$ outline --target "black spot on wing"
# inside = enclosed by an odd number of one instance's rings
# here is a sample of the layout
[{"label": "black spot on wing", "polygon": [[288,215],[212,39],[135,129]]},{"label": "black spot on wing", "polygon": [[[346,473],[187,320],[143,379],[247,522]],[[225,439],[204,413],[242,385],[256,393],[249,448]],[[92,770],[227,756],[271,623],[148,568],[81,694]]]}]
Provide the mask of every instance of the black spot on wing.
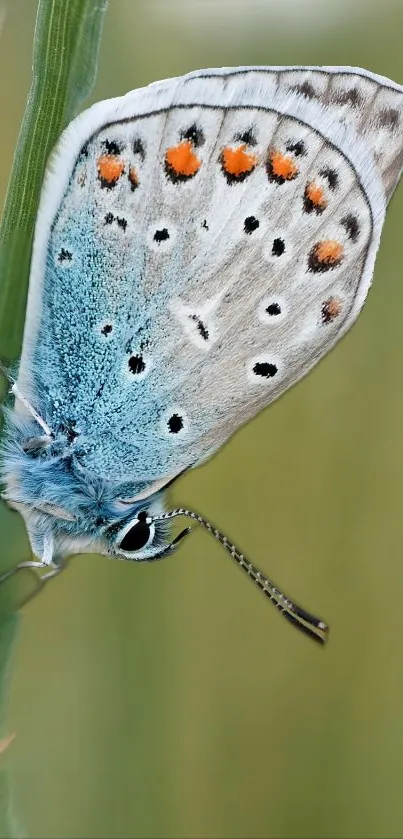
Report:
[{"label": "black spot on wing", "polygon": [[61,262],[71,262],[72,260],[72,252],[62,247],[58,255],[58,261]]},{"label": "black spot on wing", "polygon": [[331,101],[339,105],[343,105],[347,104],[356,109],[360,105],[362,101],[362,97],[357,88],[353,87],[348,90],[338,89],[332,91],[331,96]]},{"label": "black spot on wing", "polygon": [[268,315],[271,316],[277,316],[281,314],[281,308],[279,304],[277,303],[272,303],[267,306],[265,310]]},{"label": "black spot on wing", "polygon": [[180,136],[181,140],[190,140],[195,147],[199,147],[203,145],[205,141],[204,134],[200,126],[195,123],[194,123],[186,129],[187,130],[182,131]]},{"label": "black spot on wing", "polygon": [[256,362],[253,368],[253,373],[258,376],[265,378],[272,378],[277,374],[278,370],[276,364],[268,362]]},{"label": "black spot on wing", "polygon": [[245,233],[251,235],[255,230],[259,228],[259,221],[256,217],[252,216],[248,216],[244,221],[244,229]]},{"label": "black spot on wing", "polygon": [[248,128],[248,129],[236,134],[234,138],[235,141],[246,145],[255,146],[257,142],[255,134],[252,128]]},{"label": "black spot on wing", "polygon": [[168,419],[167,425],[170,433],[175,434],[179,433],[183,428],[184,424],[183,419],[179,414],[175,413]]},{"label": "black spot on wing", "polygon": [[286,149],[297,157],[302,156],[306,154],[306,147],[305,143],[301,140],[295,141],[291,140],[286,143]]},{"label": "black spot on wing", "polygon": [[319,174],[327,180],[329,188],[333,191],[337,188],[339,181],[339,177],[337,171],[330,167],[326,166],[320,170]]},{"label": "black spot on wing", "polygon": [[272,249],[272,255],[278,257],[282,255],[285,251],[285,243],[283,239],[279,237],[278,237],[273,240]]},{"label": "black spot on wing", "polygon": [[207,328],[201,319],[195,314],[191,315],[189,315],[190,320],[191,320],[196,323],[198,331],[203,340],[207,341],[209,338],[209,332]]},{"label": "black spot on wing", "polygon": [[169,233],[167,228],[163,228],[163,229],[156,230],[153,237],[154,241],[158,243],[158,244],[169,239],[170,238]]},{"label": "black spot on wing", "polygon": [[123,217],[114,216],[110,211],[104,216],[104,223],[107,225],[112,225],[116,221],[117,226],[125,232],[127,227],[127,220]]},{"label": "black spot on wing", "polygon": [[350,239],[354,244],[358,239],[360,231],[360,226],[357,217],[352,214],[348,214],[341,219],[341,223],[345,229]]},{"label": "black spot on wing", "polygon": [[146,366],[142,356],[140,355],[132,355],[128,360],[128,364],[130,371],[133,375],[137,375],[143,373]]},{"label": "black spot on wing", "polygon": [[133,154],[138,155],[139,155],[142,160],[144,160],[145,156],[145,146],[142,140],[138,137],[137,137],[133,139],[132,151],[133,149]]},{"label": "black spot on wing", "polygon": [[112,155],[119,155],[123,149],[123,145],[115,140],[106,139],[102,142],[102,146],[105,152],[106,153]]},{"label": "black spot on wing", "polygon": [[311,83],[306,80],[302,83],[294,86],[290,89],[304,96],[309,99],[316,98],[316,93],[315,89]]}]

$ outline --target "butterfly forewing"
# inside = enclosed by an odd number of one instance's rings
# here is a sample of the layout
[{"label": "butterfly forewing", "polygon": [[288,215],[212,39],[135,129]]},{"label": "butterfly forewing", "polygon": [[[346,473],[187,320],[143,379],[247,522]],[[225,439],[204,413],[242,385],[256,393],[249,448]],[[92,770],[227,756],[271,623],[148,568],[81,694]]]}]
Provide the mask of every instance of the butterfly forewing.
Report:
[{"label": "butterfly forewing", "polygon": [[[400,171],[402,158],[402,89],[365,74],[325,69],[248,69],[241,71],[206,71],[131,94],[88,113],[62,145],[74,140],[70,171],[58,172],[63,157],[55,155],[43,202],[60,176],[63,184],[50,219],[48,207],[39,214],[37,241],[46,240],[46,264],[34,253],[30,324],[31,336],[25,343],[20,377],[27,380],[31,362],[36,370],[33,402],[46,392],[47,414],[51,427],[67,420],[83,441],[82,464],[101,476],[150,480],[177,473],[202,460],[223,443],[233,431],[305,374],[350,326],[362,306],[370,282],[385,209],[385,188],[390,195]],[[33,314],[40,296],[43,302],[41,316]]]}]

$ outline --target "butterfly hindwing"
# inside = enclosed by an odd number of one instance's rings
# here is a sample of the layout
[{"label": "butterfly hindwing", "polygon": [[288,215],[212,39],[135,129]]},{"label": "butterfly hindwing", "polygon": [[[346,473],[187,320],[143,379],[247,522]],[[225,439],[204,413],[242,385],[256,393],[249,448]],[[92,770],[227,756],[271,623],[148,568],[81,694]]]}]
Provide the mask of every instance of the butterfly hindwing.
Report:
[{"label": "butterfly hindwing", "polygon": [[356,318],[369,288],[386,205],[402,168],[403,88],[360,71],[312,68],[246,68],[240,71],[205,71],[157,85],[99,105],[82,115],[67,131],[53,159],[41,205],[36,234],[26,333],[19,382],[52,427],[69,426],[80,439],[81,463],[102,478],[151,480],[178,473],[208,457],[241,425],[307,372],[334,344]]},{"label": "butterfly hindwing", "polygon": [[265,88],[266,96],[277,96],[280,91],[284,95],[295,93],[303,97],[306,104],[310,102],[324,106],[330,116],[355,129],[365,140],[374,156],[382,178],[387,199],[389,199],[397,183],[403,167],[402,125],[403,87],[388,79],[358,68],[340,67],[302,67],[289,67],[231,68],[227,70],[202,70],[190,76],[212,80],[215,85],[215,96],[225,87],[227,91],[232,79],[237,86],[241,78],[246,85],[250,80],[252,88],[260,85]]}]

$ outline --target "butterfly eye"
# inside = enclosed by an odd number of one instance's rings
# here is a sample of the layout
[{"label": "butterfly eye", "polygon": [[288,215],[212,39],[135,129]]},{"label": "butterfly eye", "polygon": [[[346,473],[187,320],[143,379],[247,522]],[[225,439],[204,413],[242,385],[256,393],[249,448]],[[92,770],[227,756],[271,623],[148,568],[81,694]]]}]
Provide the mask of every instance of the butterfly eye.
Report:
[{"label": "butterfly eye", "polygon": [[126,553],[134,553],[142,549],[149,543],[154,527],[148,522],[146,513],[141,511],[134,523],[125,528],[123,532],[123,537],[119,543],[118,541],[118,547]]}]

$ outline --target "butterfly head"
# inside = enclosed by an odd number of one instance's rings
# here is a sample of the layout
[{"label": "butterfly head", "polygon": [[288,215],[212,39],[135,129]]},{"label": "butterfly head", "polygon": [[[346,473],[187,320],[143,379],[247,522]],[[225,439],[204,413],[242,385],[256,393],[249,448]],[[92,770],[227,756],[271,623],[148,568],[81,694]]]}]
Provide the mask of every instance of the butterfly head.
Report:
[{"label": "butterfly head", "polygon": [[31,421],[19,422],[18,427],[14,419],[4,447],[3,475],[6,491],[3,496],[13,508],[17,509],[24,517],[33,551],[38,558],[43,560],[46,545],[52,544],[52,563],[55,558],[85,552],[93,552],[135,561],[157,558],[175,545],[170,538],[170,522],[165,520],[164,490],[173,478],[150,481],[116,481],[111,477],[100,477],[82,466],[79,455],[69,441],[59,437],[55,439],[39,434]]}]

